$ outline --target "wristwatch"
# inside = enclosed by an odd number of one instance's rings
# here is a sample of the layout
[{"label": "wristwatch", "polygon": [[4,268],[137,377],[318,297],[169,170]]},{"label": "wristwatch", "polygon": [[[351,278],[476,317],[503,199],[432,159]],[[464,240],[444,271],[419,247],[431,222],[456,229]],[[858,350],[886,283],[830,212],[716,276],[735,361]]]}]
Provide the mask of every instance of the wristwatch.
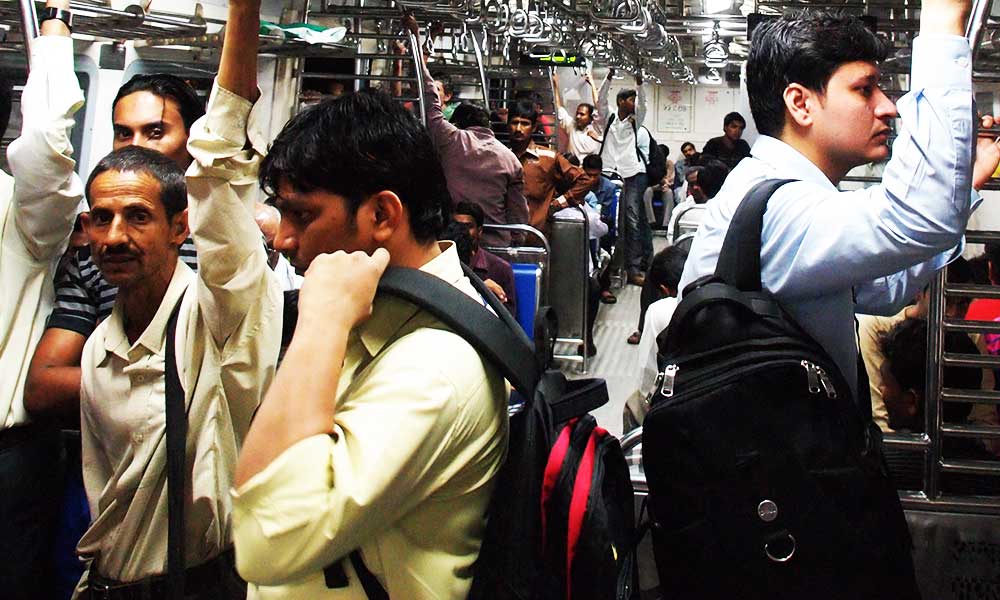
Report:
[{"label": "wristwatch", "polygon": [[41,13],[39,17],[39,25],[49,20],[57,19],[63,22],[70,31],[72,31],[72,25],[73,17],[72,12],[66,9],[51,7],[46,7]]}]

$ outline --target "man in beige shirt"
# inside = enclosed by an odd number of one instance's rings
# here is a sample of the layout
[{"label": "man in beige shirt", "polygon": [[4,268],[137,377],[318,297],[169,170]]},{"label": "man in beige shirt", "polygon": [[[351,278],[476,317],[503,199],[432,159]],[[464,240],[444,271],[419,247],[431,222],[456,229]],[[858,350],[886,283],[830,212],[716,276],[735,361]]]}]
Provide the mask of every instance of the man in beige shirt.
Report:
[{"label": "man in beige shirt", "polygon": [[[263,139],[254,127],[253,102],[257,96],[255,49],[233,45],[226,49],[206,115],[192,127],[188,148],[194,159],[185,180],[175,162],[161,154],[137,146],[118,150],[102,160],[91,175],[86,191],[92,211],[84,221],[96,262],[104,277],[120,290],[111,316],[100,324],[85,346],[82,363],[81,413],[84,477],[93,523],[79,543],[79,553],[91,563],[81,587],[115,588],[108,597],[119,597],[127,589],[161,597],[166,568],[168,519],[166,473],[164,356],[167,318],[179,303],[176,342],[179,378],[184,392],[189,425],[186,442],[185,537],[187,572],[186,598],[220,597],[204,593],[227,575],[225,553],[230,544],[230,488],[238,450],[261,397],[272,377],[280,340],[282,298],[279,286],[270,268],[253,214],[257,167]],[[196,275],[178,259],[178,248],[188,234],[188,214],[201,265]],[[249,28],[256,32],[257,22],[243,17],[241,2],[232,2],[227,38]]]},{"label": "man in beige shirt", "polygon": [[[485,528],[485,512],[507,444],[506,387],[500,372],[485,363],[471,345],[421,309],[391,297],[372,297],[385,265],[418,268],[439,277],[482,302],[463,273],[454,246],[435,241],[448,219],[448,193],[443,171],[428,132],[404,108],[383,93],[360,92],[322,103],[292,119],[274,142],[261,168],[263,185],[283,215],[274,244],[300,270],[308,270],[301,292],[296,333],[242,448],[235,478],[233,534],[239,571],[249,582],[249,598],[367,599],[347,555],[358,548],[363,562],[395,600],[465,599]],[[326,577],[325,568],[340,562],[346,578]]]}]

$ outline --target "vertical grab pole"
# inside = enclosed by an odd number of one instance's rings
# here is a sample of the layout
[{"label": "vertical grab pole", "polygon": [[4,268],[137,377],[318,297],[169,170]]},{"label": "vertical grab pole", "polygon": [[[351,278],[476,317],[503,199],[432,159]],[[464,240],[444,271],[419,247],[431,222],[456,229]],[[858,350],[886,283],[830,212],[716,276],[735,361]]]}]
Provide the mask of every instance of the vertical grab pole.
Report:
[{"label": "vertical grab pole", "polygon": [[31,46],[34,40],[39,34],[38,20],[34,0],[19,0],[23,36],[24,40],[24,48],[29,71],[30,71],[31,51]]},{"label": "vertical grab pole", "polygon": [[[481,47],[475,31],[469,31],[468,34],[472,41],[482,88],[482,94],[484,103],[484,107],[488,110],[490,101],[489,96],[489,91],[488,80],[486,74],[483,55]],[[482,31],[485,38],[485,26]]]},{"label": "vertical grab pole", "polygon": [[928,361],[925,378],[926,399],[931,401],[925,401],[925,431],[929,438],[930,444],[925,455],[924,474],[924,491],[928,499],[934,500],[940,496],[940,473],[939,468],[942,444],[941,433],[943,400],[941,392],[943,372],[945,299],[946,268],[937,273],[931,283],[929,293],[927,356]]},{"label": "vertical grab pole", "polygon": [[424,92],[424,74],[423,74],[421,50],[417,38],[413,33],[409,33],[408,35],[411,52],[414,62],[416,79],[421,122],[426,126],[426,100]]},{"label": "vertical grab pole", "polygon": [[969,20],[966,29],[966,36],[969,42],[971,48],[973,65],[974,65],[980,48],[984,31],[984,25],[988,17],[990,9],[992,4],[992,0],[974,0],[971,10]]}]

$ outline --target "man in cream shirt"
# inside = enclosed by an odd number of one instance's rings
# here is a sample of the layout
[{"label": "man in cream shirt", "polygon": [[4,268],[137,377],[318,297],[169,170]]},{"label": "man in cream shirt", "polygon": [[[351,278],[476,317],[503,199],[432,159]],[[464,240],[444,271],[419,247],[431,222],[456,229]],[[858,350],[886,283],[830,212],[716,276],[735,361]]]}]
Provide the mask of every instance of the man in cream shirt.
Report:
[{"label": "man in cream shirt", "polygon": [[[384,93],[361,92],[324,102],[294,117],[277,137],[261,167],[263,185],[283,215],[274,244],[300,270],[308,270],[300,295],[297,329],[276,377],[257,414],[240,455],[235,479],[233,533],[238,570],[249,581],[249,598],[367,599],[348,555],[359,548],[362,562],[395,600],[466,598],[485,527],[485,513],[507,442],[507,390],[502,375],[481,359],[471,345],[425,312],[394,298],[372,296],[386,264],[420,269],[441,278],[482,302],[464,275],[453,245],[435,241],[449,219],[447,185],[430,135],[408,111]],[[339,562],[346,577],[329,577],[323,571]]]},{"label": "man in cream shirt", "polygon": [[[189,421],[185,455],[189,479],[185,495],[186,598],[238,597],[246,592],[237,582],[222,593],[220,583],[232,574],[232,558],[226,554],[230,544],[230,488],[238,450],[261,397],[272,377],[280,341],[282,298],[253,216],[257,164],[264,141],[255,127],[256,47],[227,44],[206,115],[193,125],[188,146],[194,161],[187,172],[187,186],[176,162],[154,151],[137,147],[122,148],[102,160],[88,181],[87,192],[91,210],[84,222],[96,263],[106,279],[120,290],[111,316],[99,325],[85,346],[82,362],[81,406],[84,477],[93,523],[79,543],[79,554],[91,561],[83,585],[99,590],[125,587],[144,593],[161,589],[167,562],[168,518],[166,472],[164,353],[168,315],[179,305],[176,345],[177,364]],[[256,12],[231,1],[226,39],[257,28]],[[188,211],[192,237],[201,260],[197,276],[178,259],[178,248],[188,234]]]},{"label": "man in cream shirt", "polygon": [[[0,305],[0,431],[0,560],[0,595],[9,600],[33,599],[42,596],[51,578],[48,570],[61,490],[61,445],[58,431],[52,424],[32,419],[23,406],[23,389],[30,359],[53,303],[53,272],[67,244],[82,195],[82,185],[76,174],[69,136],[74,114],[85,101],[73,68],[73,46],[68,26],[59,19],[45,19],[41,25],[42,36],[32,41],[31,71],[21,97],[22,135],[9,146],[8,157],[13,177],[0,171],[0,289],[4,295]],[[68,10],[69,0],[50,0],[41,14],[43,20],[51,9]],[[7,85],[7,111],[0,118],[5,130],[10,107],[10,89]]]}]

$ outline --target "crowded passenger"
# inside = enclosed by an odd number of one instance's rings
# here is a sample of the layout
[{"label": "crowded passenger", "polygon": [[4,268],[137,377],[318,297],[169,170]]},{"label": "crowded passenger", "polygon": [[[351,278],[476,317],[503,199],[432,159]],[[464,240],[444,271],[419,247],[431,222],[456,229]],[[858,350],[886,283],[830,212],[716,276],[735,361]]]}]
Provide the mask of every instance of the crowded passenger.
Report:
[{"label": "crowded passenger", "polygon": [[604,175],[624,182],[619,201],[624,205],[618,212],[624,215],[624,222],[619,221],[616,250],[624,264],[629,284],[641,286],[645,278],[645,270],[652,253],[652,234],[643,206],[643,196],[648,185],[644,161],[650,154],[650,135],[643,125],[646,112],[646,99],[641,77],[636,77],[636,89],[626,89],[619,92],[616,98],[616,109],[606,117],[603,112],[608,105],[608,95],[614,70],[609,70],[609,74],[602,85],[599,94],[598,125],[605,134],[601,153]]},{"label": "crowded passenger", "polygon": [[675,205],[679,204],[685,200],[688,194],[685,186],[687,169],[699,165],[701,161],[701,155],[697,151],[693,143],[689,142],[684,142],[681,146],[681,157],[675,163],[675,185],[674,189],[675,201]]},{"label": "crowded passenger", "polygon": [[531,102],[519,101],[509,109],[508,122],[510,137],[510,148],[520,161],[524,169],[524,191],[529,207],[529,224],[543,233],[548,232],[548,220],[553,213],[569,206],[576,206],[583,203],[592,183],[591,177],[581,168],[572,165],[566,158],[555,151],[538,145],[533,141],[532,136],[538,122],[539,113]]},{"label": "crowded passenger", "polygon": [[[90,211],[84,220],[94,259],[106,280],[119,289],[113,311],[86,341],[81,364],[81,428],[85,484],[92,512],[92,525],[80,541],[79,553],[90,565],[80,588],[96,599],[106,592],[163,595],[180,576],[187,598],[243,598],[247,587],[235,574],[230,535],[233,528],[229,498],[238,452],[257,406],[273,375],[281,333],[282,295],[253,217],[257,167],[264,147],[259,131],[256,49],[259,14],[251,1],[231,2],[219,73],[205,115],[192,126],[188,144],[193,160],[186,176],[171,158],[142,147],[128,146],[105,157],[90,174],[86,190]],[[201,261],[197,275],[179,260],[179,248],[188,235],[188,224]],[[167,496],[179,484],[187,492],[174,499]],[[167,471],[176,459],[181,482]],[[183,529],[172,532],[174,518],[182,518]],[[170,447],[175,435],[182,445]]]},{"label": "crowded passenger", "polygon": [[[444,167],[449,193],[453,203],[470,202],[481,206],[485,217],[485,223],[493,225],[523,224],[529,222],[529,208],[525,198],[524,171],[517,156],[495,138],[490,128],[489,115],[484,109],[465,103],[453,108],[450,123],[442,110],[443,97],[434,92],[438,87],[427,68],[426,56],[419,65],[423,70],[426,123]],[[510,244],[511,232],[499,229],[487,229],[484,233],[484,246],[506,246]],[[411,15],[404,18],[404,26],[419,41],[419,26]]]},{"label": "crowded passenger", "polygon": [[730,170],[734,169],[742,159],[751,155],[751,150],[749,144],[741,138],[746,127],[746,121],[739,112],[730,112],[724,118],[724,135],[713,138],[708,141],[701,152],[701,156],[722,161]]},{"label": "crowded passenger", "polygon": [[254,215],[255,220],[262,234],[268,258],[268,265],[276,275],[282,290],[286,292],[299,289],[304,278],[295,272],[294,268],[283,255],[274,248],[274,241],[280,225],[280,212],[273,206],[258,202],[255,206]]},{"label": "crowded passenger", "polygon": [[[55,292],[56,302],[31,362],[25,392],[28,409],[39,414],[56,415],[75,421],[79,411],[80,361],[84,345],[99,323],[111,314],[117,292],[116,287],[105,279],[92,258],[91,247],[81,247],[70,260],[63,264],[56,276]],[[175,161],[182,170],[193,161],[187,147],[190,128],[204,113],[204,104],[190,85],[172,74],[135,75],[120,88],[112,105],[112,119],[114,131],[113,149],[118,150],[133,145],[158,151]],[[181,259],[194,270],[198,270],[194,243],[188,238],[180,247]]]},{"label": "crowded passenger", "polygon": [[[857,18],[823,13],[785,16],[763,23],[755,30],[747,65],[747,84],[754,121],[761,134],[748,157],[737,165],[708,209],[695,239],[680,285],[682,292],[689,283],[714,272],[722,243],[737,205],[753,185],[771,177],[794,179],[771,195],[763,220],[761,254],[761,286],[778,300],[795,321],[826,350],[849,385],[861,415],[870,414],[867,384],[858,370],[858,348],[855,340],[854,311],[894,315],[942,267],[961,253],[964,230],[978,193],[997,166],[1000,150],[991,139],[980,139],[976,148],[976,126],[992,127],[992,117],[973,122],[970,45],[963,36],[970,6],[964,3],[926,0],[920,14],[920,35],[913,41],[911,91],[895,105],[880,89],[877,63],[886,56],[887,45]],[[860,190],[841,192],[835,187],[854,166],[889,158],[890,124],[899,116],[901,121],[892,156],[886,165],[881,184]],[[918,598],[910,556],[900,551],[880,564],[878,576],[890,582],[900,598]],[[901,510],[896,510],[890,527],[896,548],[908,547]]]},{"label": "crowded passenger", "polygon": [[[365,597],[357,576],[335,577],[352,572],[337,564],[357,550],[352,566],[375,575],[393,598],[463,597],[468,591],[493,481],[505,453],[507,391],[503,378],[461,337],[441,327],[439,321],[411,304],[383,297],[373,298],[377,282],[387,265],[417,268],[446,280],[481,304],[482,300],[464,275],[454,246],[436,242],[451,213],[445,177],[430,135],[411,114],[385,94],[362,92],[319,104],[288,121],[262,163],[260,181],[283,215],[275,246],[307,277],[300,292],[296,332],[240,453],[233,496],[236,555],[240,573],[250,581],[250,598],[304,598]],[[256,34],[247,31],[241,45],[256,44]]]},{"label": "crowded passenger", "polygon": [[[49,420],[33,415],[26,409],[23,393],[30,357],[43,332],[44,322],[53,305],[53,270],[67,246],[84,189],[76,173],[70,134],[75,114],[85,100],[74,70],[73,47],[69,27],[63,20],[51,18],[41,22],[41,36],[31,45],[31,71],[21,96],[21,134],[9,147],[8,158],[11,175],[0,171],[0,282],[5,297],[0,312],[0,373],[0,507],[0,595],[11,600],[33,600],[52,592],[53,576],[51,559],[63,482],[62,443],[58,428]],[[12,107],[12,87],[9,83],[0,90],[0,124],[6,129]],[[46,9],[69,9],[69,0],[47,0]]]},{"label": "crowded passenger", "polygon": [[590,90],[592,103],[582,102],[578,104],[574,116],[570,115],[564,104],[558,74],[558,69],[553,69],[552,74],[554,100],[560,127],[567,137],[567,151],[582,161],[586,156],[599,154],[602,140],[601,132],[597,130],[594,124],[598,102],[597,92],[589,73],[585,74],[583,78]]}]

